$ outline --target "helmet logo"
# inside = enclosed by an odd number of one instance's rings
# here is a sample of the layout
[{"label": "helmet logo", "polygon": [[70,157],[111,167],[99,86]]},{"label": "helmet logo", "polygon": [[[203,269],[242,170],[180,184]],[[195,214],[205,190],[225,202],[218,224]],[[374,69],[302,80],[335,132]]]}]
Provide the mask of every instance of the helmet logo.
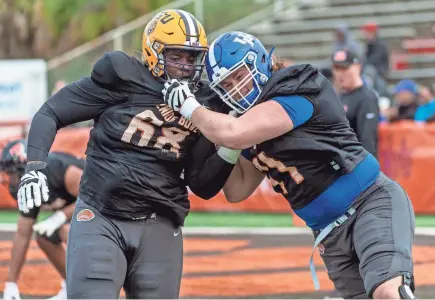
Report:
[{"label": "helmet logo", "polygon": [[238,32],[237,34],[237,38],[236,36],[233,41],[236,42],[240,43],[244,45],[248,44],[252,47],[254,47],[254,38],[253,36],[242,32]]},{"label": "helmet logo", "polygon": [[157,20],[151,20],[148,24],[145,29],[147,35],[150,35],[155,29],[157,25]]}]

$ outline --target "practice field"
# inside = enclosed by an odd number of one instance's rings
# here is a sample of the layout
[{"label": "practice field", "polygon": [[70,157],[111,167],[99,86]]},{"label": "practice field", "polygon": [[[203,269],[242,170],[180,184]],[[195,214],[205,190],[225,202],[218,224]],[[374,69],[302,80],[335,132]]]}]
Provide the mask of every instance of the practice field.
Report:
[{"label": "practice field", "polygon": [[[319,298],[329,295],[332,290],[332,284],[327,277],[318,252],[315,257],[321,288],[319,292],[314,292],[308,265],[312,242],[312,238],[306,229],[294,228],[269,229],[241,228],[232,231],[225,228],[204,229],[197,227],[189,227],[184,230],[185,239],[184,248],[185,255],[181,297],[186,298]],[[19,284],[23,298],[42,298],[56,294],[60,286],[60,278],[33,241],[31,245]],[[417,234],[414,247],[415,275],[418,289],[417,294],[418,299],[433,298],[435,294],[435,276],[429,276],[435,268],[435,229],[417,229],[425,234]],[[0,233],[0,290],[2,290],[7,271],[7,265],[10,255],[11,240],[13,232],[4,232]]]},{"label": "practice field", "polygon": [[[186,219],[186,227],[287,227],[292,226],[292,217],[290,213],[286,214],[249,213],[237,212],[233,213],[223,212],[210,213],[204,212],[191,212]],[[18,216],[18,210],[4,210],[0,212],[0,223],[16,223]],[[431,215],[420,215],[416,217],[416,227],[435,227],[435,216]],[[40,212],[40,219],[44,219],[49,216],[52,212]]]}]

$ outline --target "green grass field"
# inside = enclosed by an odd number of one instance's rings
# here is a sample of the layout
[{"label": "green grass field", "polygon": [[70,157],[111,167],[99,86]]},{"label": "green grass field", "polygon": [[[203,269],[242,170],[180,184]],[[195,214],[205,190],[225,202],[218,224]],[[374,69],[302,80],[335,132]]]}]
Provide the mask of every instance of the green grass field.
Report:
[{"label": "green grass field", "polygon": [[[285,227],[292,226],[292,216],[289,214],[264,214],[242,213],[217,213],[195,212],[191,212],[187,218],[185,226],[188,227]],[[9,211],[0,211],[0,223],[15,223],[18,218],[18,211],[7,210]],[[435,227],[435,216],[416,216],[416,223],[418,227]],[[43,219],[50,215],[50,212],[42,212],[39,217]]]}]

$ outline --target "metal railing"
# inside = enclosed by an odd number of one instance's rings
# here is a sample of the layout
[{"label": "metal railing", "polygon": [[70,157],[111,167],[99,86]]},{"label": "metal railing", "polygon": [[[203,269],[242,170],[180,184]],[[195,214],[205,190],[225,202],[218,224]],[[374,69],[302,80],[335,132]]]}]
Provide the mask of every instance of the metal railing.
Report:
[{"label": "metal railing", "polygon": [[220,33],[224,31],[245,29],[250,25],[266,19],[266,17],[277,13],[284,10],[288,6],[293,4],[297,0],[176,0],[128,23],[106,33],[97,38],[59,56],[53,58],[48,61],[48,81],[50,89],[56,80],[60,79],[70,82],[78,79],[89,74],[94,64],[105,52],[119,50],[132,54],[134,50],[141,49],[141,44],[143,30],[149,20],[159,12],[168,9],[184,9],[193,13],[197,19],[201,21],[205,26],[207,31],[214,30],[209,36],[210,41]]}]

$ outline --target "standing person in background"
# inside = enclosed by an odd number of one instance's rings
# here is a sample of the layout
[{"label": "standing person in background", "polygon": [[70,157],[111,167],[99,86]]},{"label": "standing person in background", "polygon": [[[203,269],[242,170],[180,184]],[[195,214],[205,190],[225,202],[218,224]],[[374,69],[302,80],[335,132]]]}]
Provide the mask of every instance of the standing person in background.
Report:
[{"label": "standing person in background", "polygon": [[389,70],[389,52],[387,47],[379,37],[379,29],[377,24],[373,22],[367,22],[362,28],[362,29],[366,43],[364,53],[365,51],[365,64],[374,66],[379,74],[382,78],[386,78],[388,74]]},{"label": "standing person in background", "polygon": [[355,39],[349,29],[346,23],[342,23],[337,25],[334,32],[335,34],[335,40],[333,48],[333,52],[335,52],[339,50],[349,50],[355,53],[359,56],[363,55],[362,54],[362,48],[361,44],[357,41]]},{"label": "standing person in background", "polygon": [[358,139],[366,150],[377,158],[378,127],[379,119],[378,96],[375,92],[364,84],[361,75],[361,64],[358,56],[354,52],[339,50],[334,53],[332,57],[333,73],[334,80],[338,87],[340,92],[340,98],[342,102],[351,127],[356,134]]}]

